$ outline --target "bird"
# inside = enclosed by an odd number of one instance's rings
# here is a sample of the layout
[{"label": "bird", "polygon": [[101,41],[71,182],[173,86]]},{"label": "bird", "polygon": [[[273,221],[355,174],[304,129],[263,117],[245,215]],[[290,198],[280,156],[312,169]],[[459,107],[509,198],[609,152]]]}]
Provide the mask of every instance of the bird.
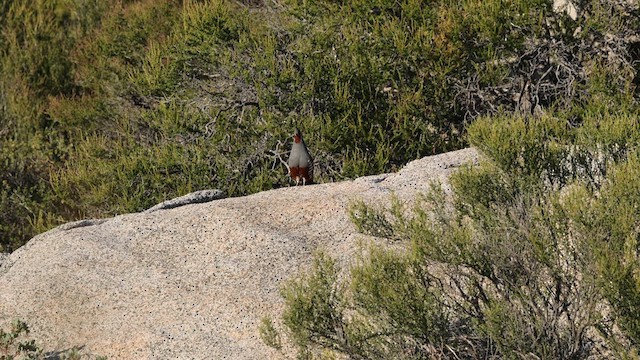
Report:
[{"label": "bird", "polygon": [[302,185],[311,184],[313,181],[313,160],[305,143],[302,137],[302,134],[297,127],[293,136],[293,142],[288,162],[288,168],[290,177],[296,182],[296,187],[302,180]]}]

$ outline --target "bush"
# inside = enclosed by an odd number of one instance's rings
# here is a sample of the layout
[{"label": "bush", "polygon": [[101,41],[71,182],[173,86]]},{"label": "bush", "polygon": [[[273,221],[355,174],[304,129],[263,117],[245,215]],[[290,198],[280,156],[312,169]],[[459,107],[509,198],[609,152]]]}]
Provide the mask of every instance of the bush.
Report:
[{"label": "bush", "polygon": [[0,328],[0,359],[13,359],[18,357],[28,359],[38,359],[42,352],[35,344],[35,340],[25,340],[24,337],[29,334],[29,328],[24,322],[17,320],[11,324],[11,328],[8,332]]},{"label": "bush", "polygon": [[282,346],[280,336],[273,325],[273,321],[268,316],[262,319],[258,329],[260,337],[265,344],[278,350],[280,350]]},{"label": "bush", "polygon": [[77,360],[85,358],[100,360],[106,360],[106,357],[85,354],[81,354],[79,348],[75,347],[62,351],[43,354],[43,350],[38,347],[34,339],[27,339],[30,332],[28,325],[24,322],[20,320],[16,320],[12,322],[10,330],[6,331],[0,327],[0,360],[27,359],[37,360],[44,359]]},{"label": "bush", "polygon": [[[638,226],[640,197],[639,198],[640,184],[637,179],[640,174],[640,155],[636,149],[629,160],[613,167],[610,175],[601,189],[595,201],[589,201],[589,206],[582,206],[572,212],[570,218],[581,231],[581,235],[588,239],[590,247],[594,253],[594,260],[599,288],[613,309],[613,318],[629,342],[637,348],[640,344],[640,247]],[[585,192],[580,192],[574,204],[591,199],[584,196]]]},{"label": "bush", "polygon": [[358,349],[353,349],[348,339],[349,333],[345,327],[343,290],[337,282],[337,269],[335,263],[326,255],[319,253],[314,259],[312,270],[308,275],[290,283],[281,291],[285,301],[287,310],[282,314],[285,325],[291,329],[295,344],[299,346],[302,354],[307,353],[309,346],[319,344],[324,347],[337,349],[350,354]]},{"label": "bush", "polygon": [[[640,197],[640,149],[635,135],[638,131],[637,117],[627,113],[588,119],[580,126],[565,128],[561,118],[548,118],[532,124],[519,117],[505,117],[480,120],[468,129],[470,138],[488,157],[482,164],[463,169],[451,176],[454,197],[449,200],[441,188],[435,188],[410,212],[396,202],[387,210],[374,210],[361,203],[355,204],[351,214],[360,230],[406,243],[404,251],[393,250],[383,245],[370,246],[358,263],[342,277],[335,268],[314,267],[309,274],[286,285],[283,293],[286,303],[285,322],[305,354],[320,354],[323,350],[345,354],[352,358],[509,358],[580,359],[609,356],[629,357],[637,354],[640,294],[640,247],[638,240]],[[344,329],[346,346],[320,340],[320,333],[326,338],[340,338],[334,329]],[[315,261],[332,264],[330,259],[322,257]],[[319,328],[319,324],[334,324],[329,329]],[[345,278],[340,286],[336,285],[338,278]],[[296,313],[294,320],[286,314]]]},{"label": "bush", "polygon": [[[129,1],[111,6],[99,1],[67,1],[33,2],[18,0],[1,5],[0,64],[0,118],[6,126],[0,131],[1,159],[13,164],[17,155],[29,170],[18,173],[26,179],[3,183],[0,213],[7,213],[18,203],[28,204],[12,216],[2,216],[0,242],[5,250],[13,250],[36,233],[64,222],[87,216],[107,216],[124,211],[139,211],[153,202],[203,188],[221,188],[232,197],[288,185],[282,160],[287,154],[292,128],[301,126],[315,159],[317,181],[323,182],[394,170],[416,158],[466,146],[465,127],[478,115],[518,112],[533,117],[555,109],[574,125],[612,111],[615,106],[634,103],[632,80],[635,75],[633,41],[639,27],[631,9],[615,2],[583,1],[581,17],[574,22],[553,12],[549,1],[426,2],[414,0],[284,2],[259,4],[215,0],[201,1]],[[560,156],[553,146],[539,150],[533,142],[527,151],[541,151],[548,156]],[[132,187],[111,191],[115,183],[102,183],[107,177]],[[21,145],[18,153],[3,150],[12,142]],[[15,185],[37,181],[37,187]]]}]

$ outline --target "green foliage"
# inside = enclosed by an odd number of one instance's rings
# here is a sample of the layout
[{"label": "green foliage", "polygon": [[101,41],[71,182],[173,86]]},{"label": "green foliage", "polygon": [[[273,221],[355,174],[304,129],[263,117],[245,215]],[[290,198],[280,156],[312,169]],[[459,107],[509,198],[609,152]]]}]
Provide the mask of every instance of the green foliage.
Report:
[{"label": "green foliage", "polygon": [[[414,267],[401,256],[373,249],[368,259],[361,259],[362,266],[354,269],[350,291],[340,284],[338,271],[335,262],[321,252],[315,256],[313,266],[308,274],[286,284],[281,292],[287,306],[282,318],[300,351],[300,356],[312,358],[337,355],[341,353],[357,359],[396,358],[407,349],[426,348],[432,350],[439,349],[451,340],[447,319],[447,312],[438,306],[440,299],[433,292],[429,278],[416,278],[414,271],[422,272],[419,267]],[[406,307],[409,302],[416,307]]]},{"label": "green foliage", "polygon": [[[637,108],[629,108],[629,112],[587,117],[580,125],[566,126],[568,120],[559,116],[534,120],[513,116],[481,119],[468,128],[470,140],[488,156],[481,164],[464,168],[451,176],[454,198],[450,199],[436,186],[411,212],[394,202],[389,210],[374,209],[359,202],[352,205],[351,218],[362,232],[405,242],[404,250],[379,244],[368,247],[358,263],[344,277],[345,291],[341,293],[339,306],[322,303],[323,314],[341,314],[350,334],[359,334],[356,353],[318,341],[305,343],[304,352],[328,349],[357,358],[427,358],[434,357],[519,359],[524,356],[548,359],[583,359],[602,356],[633,357],[638,348],[640,316],[640,235],[640,149],[637,137]],[[307,319],[304,338],[313,339],[317,319],[307,315],[316,311],[314,302],[307,302],[307,308],[297,308],[298,317]],[[295,282],[297,297],[318,291],[318,282]],[[285,323],[296,337],[300,329]],[[317,278],[316,268],[305,279]],[[292,310],[290,302],[284,313]]]},{"label": "green foliage", "polygon": [[363,343],[363,352],[367,358],[389,358],[408,349],[429,349],[433,351],[439,350],[447,344],[453,344],[455,340],[449,326],[449,312],[440,306],[442,299],[434,290],[433,282],[437,279],[424,272],[420,265],[401,255],[375,248],[370,248],[368,254],[369,258],[361,260],[361,265],[353,269],[351,285],[353,296],[353,304],[360,316],[357,323]]},{"label": "green foliage", "polygon": [[337,282],[338,271],[334,261],[323,253],[315,255],[312,268],[309,274],[287,284],[282,290],[282,295],[285,299],[286,309],[283,315],[284,324],[292,331],[294,342],[301,348],[303,353],[307,352],[309,345],[318,344],[328,348],[338,348],[344,351],[349,352],[345,331],[345,324],[343,315],[344,307],[343,290]]},{"label": "green foliage", "polygon": [[29,329],[26,323],[16,320],[11,324],[11,328],[8,332],[0,328],[0,359],[4,360],[21,359],[39,359],[42,352],[35,344],[35,340],[28,340],[24,339],[29,333]]},{"label": "green foliage", "polygon": [[[557,117],[547,116],[534,120],[521,117],[506,116],[489,118],[480,118],[469,127],[469,141],[491,158],[502,171],[515,173],[520,178],[530,182],[556,186],[562,186],[577,178],[584,179],[594,186],[598,186],[605,176],[608,165],[623,158],[627,153],[629,145],[639,142],[640,124],[637,119],[638,109],[623,112],[615,109],[611,112],[587,114],[581,124],[571,125],[569,120],[561,115]],[[586,108],[592,110],[597,104]]]},{"label": "green foliage", "polygon": [[476,212],[483,212],[493,206],[501,206],[511,204],[517,195],[517,189],[513,184],[509,183],[509,179],[501,176],[502,172],[496,165],[489,162],[484,162],[477,166],[472,166],[464,167],[451,177],[450,181],[456,190],[455,199],[456,206],[463,212],[472,214]]},{"label": "green foliage", "polygon": [[469,141],[498,163],[504,172],[517,172],[518,175],[539,177],[543,172],[551,172],[550,176],[554,176],[560,171],[558,158],[562,156],[561,150],[558,146],[558,140],[566,138],[566,123],[565,119],[555,118],[550,116],[530,121],[525,118],[506,116],[501,119],[492,118],[480,119],[469,126]]},{"label": "green foliage", "polygon": [[[580,126],[567,127],[560,135],[547,127],[526,133],[522,132],[523,121],[519,119],[502,121],[496,120],[490,125],[487,120],[476,122],[469,131],[473,142],[488,153],[505,172],[494,170],[490,180],[486,179],[482,168],[459,173],[451,181],[456,184],[458,203],[477,210],[477,203],[491,204],[497,208],[512,208],[520,196],[514,196],[514,177],[503,174],[517,174],[540,183],[557,185],[515,192],[523,194],[539,194],[535,198],[547,198],[551,192],[553,206],[546,210],[549,221],[535,220],[535,225],[547,223],[545,234],[536,234],[534,244],[542,255],[540,259],[546,263],[553,257],[550,251],[572,251],[554,262],[566,264],[555,272],[567,273],[566,266],[576,266],[575,279],[595,275],[592,286],[599,288],[598,296],[606,298],[613,311],[618,314],[615,324],[623,329],[627,341],[638,346],[638,268],[637,218],[636,209],[640,204],[637,192],[639,126],[636,109],[625,113],[604,114],[598,113],[586,117]],[[599,323],[597,327],[605,330],[611,342],[618,342],[608,324]],[[473,189],[493,189],[496,182],[502,185],[498,191],[473,192]],[[565,196],[556,188],[558,184],[568,184]],[[526,152],[533,142],[539,142],[538,151]],[[506,200],[494,197],[496,193],[509,194]],[[539,176],[549,169],[562,169],[560,171]],[[546,239],[556,239],[552,243],[539,242]],[[537,226],[529,225],[525,228],[529,232]],[[550,147],[557,156],[548,156]],[[514,135],[507,135],[505,131],[513,130]],[[526,126],[529,130],[541,124]],[[545,171],[530,171],[531,167]],[[485,207],[476,213],[486,213]],[[475,179],[484,179],[478,184]],[[488,130],[492,126],[496,131]]]},{"label": "green foliage", "polygon": [[637,152],[627,161],[615,166],[601,190],[601,195],[595,201],[591,201],[586,209],[574,210],[572,218],[590,238],[595,254],[595,264],[597,265],[598,283],[614,311],[618,324],[634,346],[640,346],[640,286],[640,266],[639,217],[638,209],[640,205],[640,184],[637,179],[640,174],[640,160]]},{"label": "green foliage", "polygon": [[[553,33],[555,40],[581,44],[600,31],[617,35],[638,21],[617,15],[614,22],[601,16],[608,11],[619,15],[618,9],[589,5],[588,10],[600,14],[578,24],[556,20],[547,1],[387,1],[287,1],[250,7],[234,1],[137,0],[112,4],[99,1],[15,1],[0,4],[0,92],[0,161],[8,165],[0,196],[0,244],[5,251],[14,249],[35,234],[65,221],[143,209],[157,201],[202,188],[221,188],[232,197],[288,185],[283,164],[293,126],[300,126],[316,161],[315,178],[321,182],[395,170],[411,159],[466,146],[463,134],[471,114],[514,110],[507,84],[515,84],[514,75],[529,72],[521,66],[542,50],[530,48]],[[576,104],[564,107],[545,97],[543,106],[556,107],[572,122],[586,122],[617,111],[624,114],[635,100],[629,82],[635,75],[625,66],[604,66],[606,60],[596,56],[577,73],[590,76],[575,86]],[[522,132],[530,141],[523,151],[536,152],[546,157],[522,170],[532,174],[566,170],[543,167],[564,155],[553,142],[546,148],[536,147],[549,127],[562,132],[549,116],[539,126]],[[619,47],[613,48],[622,60],[627,58]],[[574,59],[592,58],[570,52]],[[501,96],[482,96],[484,91]],[[559,50],[560,61],[568,57]]]},{"label": "green foliage", "polygon": [[350,206],[349,215],[351,220],[356,226],[359,232],[373,236],[388,237],[392,236],[392,225],[387,220],[383,211],[377,210],[367,205],[362,201],[358,201]]},{"label": "green foliage", "polygon": [[258,326],[258,330],[261,338],[263,342],[269,346],[279,350],[283,347],[282,346],[280,336],[273,324],[272,319],[268,317],[264,317],[261,321],[260,325]]},{"label": "green foliage", "polygon": [[60,352],[44,353],[42,349],[37,346],[34,339],[27,339],[30,332],[28,325],[24,322],[20,320],[14,320],[9,331],[0,328],[0,360],[27,359],[37,360],[53,358],[63,360],[77,360],[85,358],[89,359],[93,358],[97,360],[105,360],[108,358],[101,356],[96,356],[88,354],[81,354],[79,347],[74,347]]},{"label": "green foliage", "polygon": [[0,251],[11,251],[22,245],[23,239],[33,235],[32,231],[42,231],[47,229],[43,225],[55,219],[53,214],[47,214],[45,204],[48,200],[46,186],[41,181],[42,175],[46,170],[44,160],[18,141],[7,141],[0,144],[0,152],[4,155],[0,163],[2,170],[0,174],[0,221],[0,232],[2,236],[0,244]]}]

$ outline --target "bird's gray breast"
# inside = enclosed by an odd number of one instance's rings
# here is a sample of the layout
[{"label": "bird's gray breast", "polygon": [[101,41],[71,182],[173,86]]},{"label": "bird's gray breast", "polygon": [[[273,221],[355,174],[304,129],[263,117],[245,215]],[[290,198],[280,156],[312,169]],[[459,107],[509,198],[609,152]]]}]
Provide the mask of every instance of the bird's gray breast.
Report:
[{"label": "bird's gray breast", "polygon": [[291,167],[308,167],[311,162],[311,158],[308,152],[304,143],[294,143],[292,147],[291,153],[289,158],[288,165]]},{"label": "bird's gray breast", "polygon": [[305,168],[310,167],[312,161],[310,156],[306,147],[302,144],[304,151],[301,152],[299,159],[299,166]]}]

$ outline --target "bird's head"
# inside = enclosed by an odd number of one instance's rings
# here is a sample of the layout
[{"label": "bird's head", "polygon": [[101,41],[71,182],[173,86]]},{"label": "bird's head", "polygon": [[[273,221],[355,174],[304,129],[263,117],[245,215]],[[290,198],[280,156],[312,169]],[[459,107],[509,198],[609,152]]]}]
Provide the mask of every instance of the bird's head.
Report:
[{"label": "bird's head", "polygon": [[295,143],[301,143],[302,141],[302,135],[299,129],[297,128],[296,127],[293,138]]}]

